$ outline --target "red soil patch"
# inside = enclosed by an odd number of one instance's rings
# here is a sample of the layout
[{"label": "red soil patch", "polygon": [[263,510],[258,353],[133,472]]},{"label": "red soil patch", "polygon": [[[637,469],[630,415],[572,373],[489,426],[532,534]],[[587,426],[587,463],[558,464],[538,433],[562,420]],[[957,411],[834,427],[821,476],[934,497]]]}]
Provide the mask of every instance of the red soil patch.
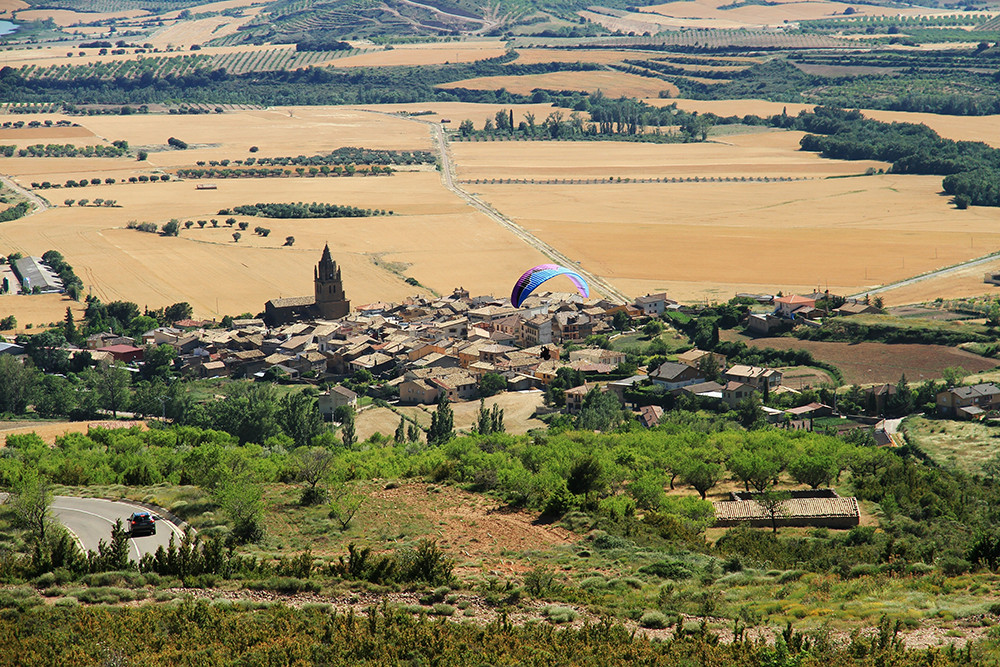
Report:
[{"label": "red soil patch", "polygon": [[531,568],[522,560],[512,561],[506,552],[520,552],[544,549],[554,546],[572,543],[577,538],[574,534],[556,525],[536,523],[537,515],[522,511],[509,510],[493,499],[448,487],[416,483],[409,483],[396,488],[380,490],[370,495],[389,504],[399,505],[435,520],[438,544],[455,558],[460,565],[457,570],[462,570],[463,561],[467,563],[466,568],[475,563],[496,573],[520,573]]},{"label": "red soil patch", "polygon": [[747,339],[746,344],[755,347],[782,349],[800,349],[808,351],[817,359],[835,365],[842,373],[846,384],[896,383],[904,373],[908,381],[913,382],[931,378],[940,379],[945,368],[961,366],[968,371],[975,373],[993,369],[998,365],[997,360],[987,358],[956,348],[938,345],[909,344],[858,343],[807,341],[786,337]]}]

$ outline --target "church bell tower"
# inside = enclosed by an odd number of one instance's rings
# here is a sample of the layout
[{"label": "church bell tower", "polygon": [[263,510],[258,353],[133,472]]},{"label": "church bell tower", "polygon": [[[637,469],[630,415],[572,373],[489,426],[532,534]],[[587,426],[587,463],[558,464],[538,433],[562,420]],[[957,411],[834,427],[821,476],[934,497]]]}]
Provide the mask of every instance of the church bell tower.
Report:
[{"label": "church bell tower", "polygon": [[323,319],[338,319],[350,314],[350,302],[346,297],[343,287],[340,269],[332,258],[328,244],[326,244],[321,258],[314,270],[315,302],[319,317]]}]

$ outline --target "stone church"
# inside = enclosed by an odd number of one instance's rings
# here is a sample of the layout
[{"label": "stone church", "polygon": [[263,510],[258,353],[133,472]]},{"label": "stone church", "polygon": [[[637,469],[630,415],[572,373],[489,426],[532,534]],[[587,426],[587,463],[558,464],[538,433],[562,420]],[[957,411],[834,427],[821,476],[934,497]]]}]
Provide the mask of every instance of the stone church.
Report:
[{"label": "stone church", "polygon": [[344,292],[340,269],[332,257],[327,243],[320,260],[314,271],[314,296],[280,298],[271,300],[265,303],[264,319],[271,326],[279,325],[301,320],[314,319],[334,320],[347,316],[350,311],[350,302]]}]

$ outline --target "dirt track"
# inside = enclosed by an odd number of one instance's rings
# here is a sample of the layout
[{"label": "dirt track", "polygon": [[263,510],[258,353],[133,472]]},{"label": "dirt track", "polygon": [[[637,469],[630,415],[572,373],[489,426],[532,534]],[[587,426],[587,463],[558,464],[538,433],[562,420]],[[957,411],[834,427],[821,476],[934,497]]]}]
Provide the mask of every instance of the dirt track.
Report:
[{"label": "dirt track", "polygon": [[624,303],[630,302],[630,298],[603,279],[591,273],[556,249],[537,238],[515,222],[484,202],[476,196],[461,188],[454,176],[452,161],[444,133],[439,124],[433,124],[420,120],[412,119],[430,126],[437,142],[438,150],[441,160],[442,184],[475,208],[495,221],[534,248],[561,265],[572,267],[586,279],[590,285],[594,286],[606,296]]}]

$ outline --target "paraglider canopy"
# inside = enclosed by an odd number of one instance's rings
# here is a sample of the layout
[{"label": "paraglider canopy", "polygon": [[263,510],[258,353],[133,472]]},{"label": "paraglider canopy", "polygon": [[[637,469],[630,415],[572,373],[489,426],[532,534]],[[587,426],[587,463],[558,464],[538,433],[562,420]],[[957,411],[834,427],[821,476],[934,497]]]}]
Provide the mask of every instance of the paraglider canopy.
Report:
[{"label": "paraglider canopy", "polygon": [[589,298],[589,289],[585,280],[577,273],[565,267],[552,264],[546,264],[533,267],[527,271],[516,281],[511,294],[511,302],[515,307],[519,308],[525,299],[540,285],[550,279],[560,275],[565,275],[573,282],[581,296]]}]

